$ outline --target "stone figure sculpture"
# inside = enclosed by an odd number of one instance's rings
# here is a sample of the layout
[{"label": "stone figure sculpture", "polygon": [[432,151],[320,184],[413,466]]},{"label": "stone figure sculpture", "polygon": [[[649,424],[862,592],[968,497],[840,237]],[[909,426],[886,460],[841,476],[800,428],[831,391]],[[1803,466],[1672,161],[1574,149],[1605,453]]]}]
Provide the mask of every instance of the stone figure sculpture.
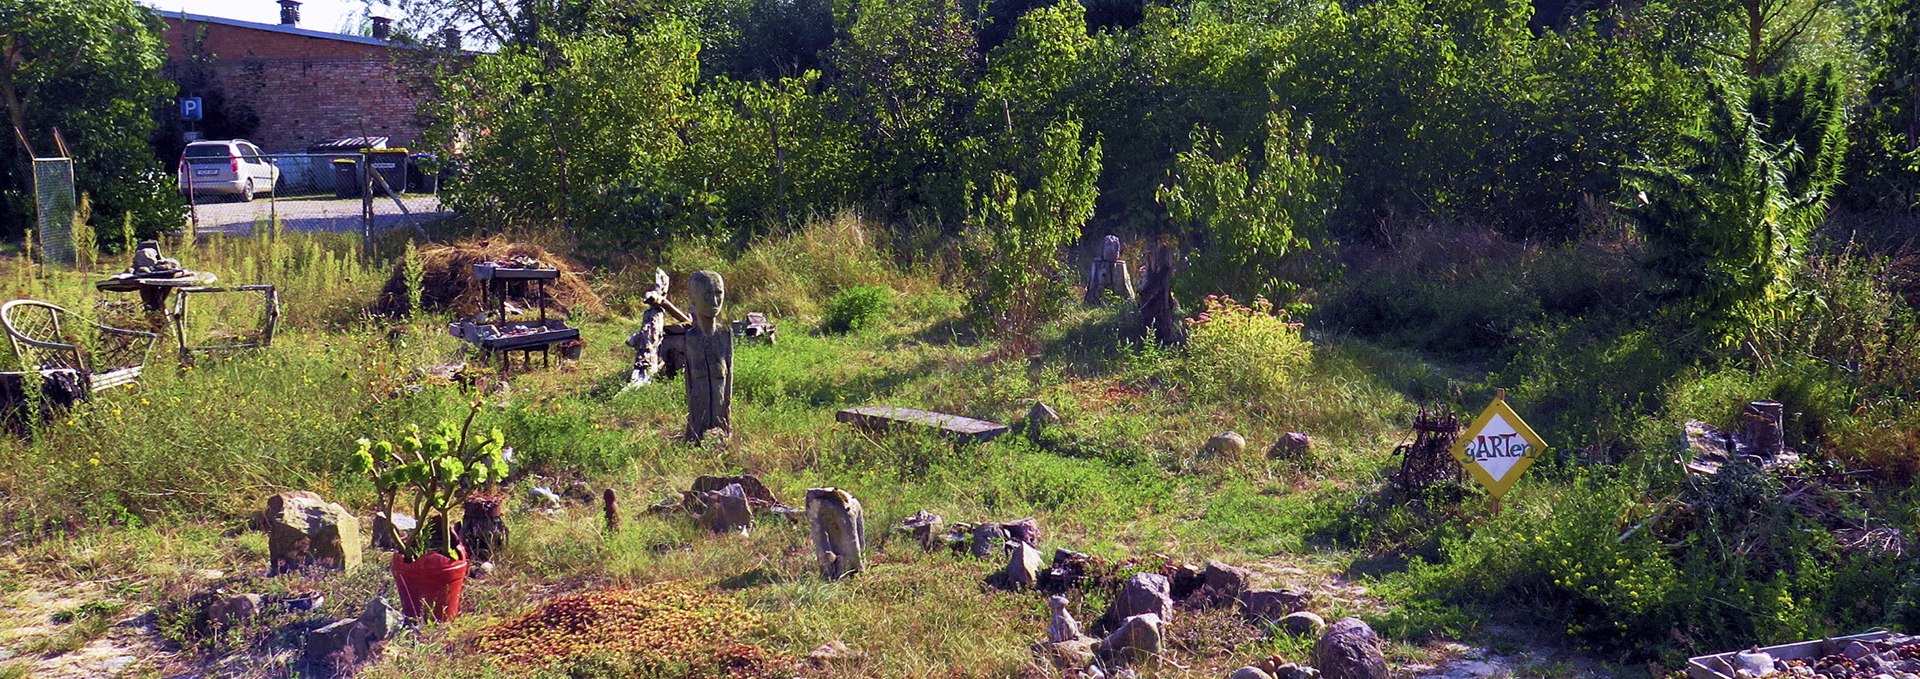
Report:
[{"label": "stone figure sculpture", "polygon": [[1158,343],[1163,346],[1185,345],[1186,331],[1180,316],[1178,303],[1172,292],[1172,281],[1177,261],[1177,253],[1173,243],[1163,239],[1156,247],[1149,262],[1141,291],[1138,313],[1138,334],[1143,338],[1150,332]]},{"label": "stone figure sculpture", "polygon": [[1122,298],[1131,301],[1136,298],[1128,267],[1125,261],[1120,259],[1121,247],[1119,237],[1112,235],[1106,235],[1103,241],[1101,251],[1091,265],[1085,299],[1087,305],[1099,305],[1109,291]]},{"label": "stone figure sculpture", "polygon": [[684,337],[686,360],[686,379],[689,415],[685,439],[695,443],[701,442],[715,429],[723,439],[731,438],[730,411],[733,382],[733,334],[730,326],[719,322],[718,317],[724,305],[724,281],[718,272],[698,271],[689,278],[692,298],[692,324]]},{"label": "stone figure sculpture", "polygon": [[863,569],[864,530],[862,509],[859,501],[842,489],[828,487],[809,489],[806,498],[806,510],[811,526],[811,532],[823,578],[832,581]]}]

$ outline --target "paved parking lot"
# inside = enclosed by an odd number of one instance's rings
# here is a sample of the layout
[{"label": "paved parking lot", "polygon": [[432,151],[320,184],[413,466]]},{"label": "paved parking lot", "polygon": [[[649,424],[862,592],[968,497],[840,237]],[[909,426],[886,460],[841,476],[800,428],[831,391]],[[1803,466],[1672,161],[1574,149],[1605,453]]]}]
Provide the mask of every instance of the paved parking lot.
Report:
[{"label": "paved parking lot", "polygon": [[[358,199],[289,199],[271,200],[261,197],[247,203],[235,202],[204,203],[194,206],[197,218],[196,233],[246,234],[276,215],[288,231],[333,231],[358,232],[361,228],[362,201]],[[434,220],[450,214],[441,210],[439,199],[433,195],[402,195],[402,202],[410,214],[404,214],[392,199],[382,198],[375,202],[374,228],[380,230]]]}]

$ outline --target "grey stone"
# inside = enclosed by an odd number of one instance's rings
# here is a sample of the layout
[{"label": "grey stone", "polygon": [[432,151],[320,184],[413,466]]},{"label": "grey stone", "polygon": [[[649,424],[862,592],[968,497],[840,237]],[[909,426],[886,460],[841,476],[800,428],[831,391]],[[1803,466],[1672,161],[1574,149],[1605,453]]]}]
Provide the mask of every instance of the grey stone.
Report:
[{"label": "grey stone", "polygon": [[1042,402],[1036,401],[1027,413],[1026,422],[1031,426],[1037,426],[1055,424],[1061,422],[1061,417],[1057,411]]},{"label": "grey stone", "polygon": [[1277,626],[1291,636],[1300,637],[1317,635],[1324,631],[1327,624],[1321,616],[1309,611],[1298,611],[1284,616],[1278,621]]},{"label": "grey stone", "polygon": [[717,533],[744,531],[752,525],[753,515],[750,501],[743,487],[735,482],[717,491],[690,491],[696,503],[699,518],[710,531]]},{"label": "grey stone", "polygon": [[326,502],[316,494],[304,491],[277,494],[269,499],[263,516],[269,540],[270,575],[312,568],[347,570],[357,567],[363,561],[358,519],[339,504]]},{"label": "grey stone", "polygon": [[1312,450],[1312,440],[1308,435],[1300,432],[1288,432],[1280,437],[1270,448],[1267,457],[1275,459],[1300,459]]},{"label": "grey stone", "polygon": [[1218,561],[1208,561],[1199,575],[1199,583],[1197,589],[1188,599],[1189,603],[1211,608],[1230,605],[1237,601],[1248,588],[1252,575],[1250,571]]},{"label": "grey stone", "polygon": [[1854,641],[1847,644],[1842,650],[1842,654],[1849,658],[1856,661],[1875,652],[1874,648],[1859,641]]},{"label": "grey stone", "polygon": [[384,598],[375,598],[367,604],[358,620],[372,641],[382,641],[392,638],[404,624],[405,618],[403,613],[394,607]]},{"label": "grey stone", "polygon": [[1022,542],[1030,544],[1037,544],[1040,540],[1040,529],[1036,519],[1031,517],[1010,521],[999,524],[1009,540]]},{"label": "grey stone", "polygon": [[1241,593],[1242,616],[1249,621],[1258,624],[1277,625],[1286,615],[1305,610],[1310,596],[1303,592],[1284,589],[1252,589]]},{"label": "grey stone", "polygon": [[1200,452],[1203,459],[1238,459],[1244,452],[1246,445],[1245,437],[1232,431],[1227,431],[1210,437]]},{"label": "grey stone", "polygon": [[1228,679],[1275,679],[1272,675],[1257,667],[1247,666],[1238,669],[1234,671],[1229,675]]},{"label": "grey stone", "polygon": [[1151,612],[1125,618],[1111,634],[1100,642],[1101,654],[1110,661],[1124,665],[1144,662],[1149,663],[1158,657],[1161,651],[1163,618]]},{"label": "grey stone", "polygon": [[374,640],[359,620],[349,618],[340,620],[307,634],[305,651],[303,656],[309,675],[319,677],[334,677],[346,675],[352,667],[372,659],[375,651]]},{"label": "grey stone", "polygon": [[1032,589],[1036,586],[1042,562],[1040,551],[1026,542],[1009,542],[1009,560],[1004,573],[1005,584],[1010,589],[1018,591]]},{"label": "grey stone", "polygon": [[1171,620],[1173,608],[1168,577],[1153,573],[1138,573],[1128,580],[1115,597],[1105,618],[1110,624],[1117,626],[1127,619],[1144,614],[1154,614],[1157,622],[1165,622]]},{"label": "grey stone", "polygon": [[1036,650],[1046,658],[1057,668],[1065,670],[1079,670],[1093,667],[1096,659],[1095,647],[1100,641],[1090,638],[1081,637],[1062,641],[1036,644]]},{"label": "grey stone", "polygon": [[996,542],[1007,539],[1007,533],[997,522],[978,525],[973,531],[970,552],[975,558],[987,558],[994,552]]},{"label": "grey stone", "polygon": [[1302,666],[1292,663],[1287,663],[1277,666],[1273,675],[1275,679],[1317,679],[1321,678],[1321,672],[1315,668]]},{"label": "grey stone", "polygon": [[1312,653],[1314,666],[1328,679],[1387,679],[1389,675],[1381,647],[1381,640],[1365,622],[1354,618],[1342,618],[1331,625],[1316,643]]},{"label": "grey stone", "polygon": [[1079,624],[1067,609],[1069,601],[1065,596],[1059,595],[1050,596],[1048,603],[1052,614],[1048,628],[1049,641],[1055,643],[1074,640],[1084,636]]},{"label": "grey stone", "polygon": [[206,611],[208,623],[215,627],[230,627],[254,616],[261,610],[262,598],[259,594],[242,594],[224,598],[211,604]]},{"label": "grey stone", "polygon": [[899,529],[911,535],[924,551],[931,551],[942,543],[939,536],[944,523],[943,518],[939,515],[928,512],[923,509],[918,511],[900,524]]},{"label": "grey stone", "polygon": [[864,530],[861,503],[843,490],[828,487],[811,489],[807,492],[806,507],[818,561],[824,579],[835,580],[863,569]]}]

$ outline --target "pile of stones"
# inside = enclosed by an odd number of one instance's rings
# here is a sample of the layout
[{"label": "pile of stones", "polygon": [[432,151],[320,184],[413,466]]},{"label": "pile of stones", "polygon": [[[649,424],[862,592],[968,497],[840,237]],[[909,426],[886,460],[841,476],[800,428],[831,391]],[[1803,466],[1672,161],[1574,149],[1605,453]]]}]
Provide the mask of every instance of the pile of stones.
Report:
[{"label": "pile of stones", "polygon": [[1763,677],[1824,677],[1830,679],[1920,679],[1920,636],[1893,636],[1881,640],[1852,640],[1838,653],[1812,659],[1776,660],[1763,651],[1753,650],[1734,654],[1734,676],[1740,679]]}]

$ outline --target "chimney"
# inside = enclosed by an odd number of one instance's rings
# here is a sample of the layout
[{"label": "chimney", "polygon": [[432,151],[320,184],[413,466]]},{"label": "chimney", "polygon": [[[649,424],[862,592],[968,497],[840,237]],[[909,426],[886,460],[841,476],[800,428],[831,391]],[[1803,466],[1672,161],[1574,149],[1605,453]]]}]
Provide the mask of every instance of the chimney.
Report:
[{"label": "chimney", "polygon": [[302,3],[300,0],[277,0],[281,8],[280,16],[282,25],[291,26],[297,25],[300,17],[300,12],[299,8]]},{"label": "chimney", "polygon": [[462,30],[452,26],[441,29],[439,33],[447,49],[457,51],[462,50]]},{"label": "chimney", "polygon": [[375,16],[371,17],[372,33],[372,37],[378,40],[385,41],[390,39],[392,31],[392,19],[385,17]]}]

